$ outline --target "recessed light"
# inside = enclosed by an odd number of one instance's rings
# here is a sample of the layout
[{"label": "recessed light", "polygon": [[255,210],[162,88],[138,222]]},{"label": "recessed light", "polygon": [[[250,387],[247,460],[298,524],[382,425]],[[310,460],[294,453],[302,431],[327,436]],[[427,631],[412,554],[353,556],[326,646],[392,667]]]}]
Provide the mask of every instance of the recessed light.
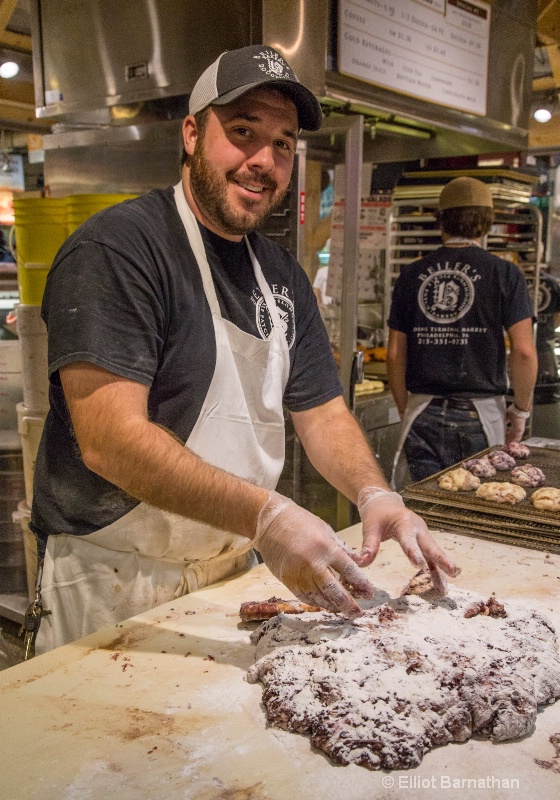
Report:
[{"label": "recessed light", "polygon": [[542,107],[535,110],[533,114],[534,119],[540,123],[544,123],[549,122],[552,117],[551,111],[547,108]]},{"label": "recessed light", "polygon": [[12,61],[6,61],[0,65],[0,77],[5,78],[13,78],[18,74],[19,70],[19,65]]}]

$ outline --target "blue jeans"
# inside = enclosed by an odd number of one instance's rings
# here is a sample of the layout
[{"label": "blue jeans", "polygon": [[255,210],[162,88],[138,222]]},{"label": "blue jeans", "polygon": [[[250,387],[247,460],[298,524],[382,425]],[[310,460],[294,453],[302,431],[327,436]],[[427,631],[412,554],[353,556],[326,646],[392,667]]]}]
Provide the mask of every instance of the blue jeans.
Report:
[{"label": "blue jeans", "polygon": [[404,450],[412,480],[416,482],[457,463],[488,447],[488,443],[481,422],[473,405],[471,410],[465,409],[449,408],[445,400],[442,406],[430,405],[415,419],[404,445]]}]

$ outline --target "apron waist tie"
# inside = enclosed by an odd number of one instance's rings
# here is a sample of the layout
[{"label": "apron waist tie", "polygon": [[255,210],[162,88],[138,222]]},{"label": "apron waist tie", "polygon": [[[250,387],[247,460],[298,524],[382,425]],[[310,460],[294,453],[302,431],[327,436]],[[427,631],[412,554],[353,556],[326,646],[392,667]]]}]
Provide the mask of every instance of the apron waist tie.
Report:
[{"label": "apron waist tie", "polygon": [[248,552],[201,561],[184,562],[178,586],[174,594],[174,600],[204,587],[251,568],[257,565],[257,560],[253,550],[249,548]]}]

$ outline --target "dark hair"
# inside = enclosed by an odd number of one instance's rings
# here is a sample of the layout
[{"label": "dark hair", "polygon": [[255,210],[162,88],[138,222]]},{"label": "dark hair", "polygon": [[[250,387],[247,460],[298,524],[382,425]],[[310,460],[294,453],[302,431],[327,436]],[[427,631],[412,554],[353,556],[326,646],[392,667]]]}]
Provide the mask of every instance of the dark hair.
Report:
[{"label": "dark hair", "polygon": [[[200,140],[201,142],[203,139],[206,126],[209,114],[210,106],[208,106],[194,115]],[[183,146],[181,156],[181,164],[180,162],[181,170],[185,163],[189,162],[190,157]]]},{"label": "dark hair", "polygon": [[488,233],[494,221],[494,212],[492,208],[481,206],[470,206],[445,209],[438,212],[437,218],[443,233],[453,236],[458,236],[477,239],[482,237]]}]

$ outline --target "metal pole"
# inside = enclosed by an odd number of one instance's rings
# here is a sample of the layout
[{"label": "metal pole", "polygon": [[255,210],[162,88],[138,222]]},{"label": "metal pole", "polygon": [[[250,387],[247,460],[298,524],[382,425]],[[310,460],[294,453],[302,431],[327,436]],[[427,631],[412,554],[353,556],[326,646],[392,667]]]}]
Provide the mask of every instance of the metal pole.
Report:
[{"label": "metal pole", "polygon": [[[343,268],[340,343],[340,374],[346,403],[350,406],[351,392],[352,366],[356,341],[358,293],[357,288],[359,249],[359,234],[363,153],[363,137],[364,117],[358,114],[347,132],[345,144],[345,193],[343,247]],[[344,495],[337,493],[337,526],[339,530],[348,527],[350,523],[350,503]]]}]

